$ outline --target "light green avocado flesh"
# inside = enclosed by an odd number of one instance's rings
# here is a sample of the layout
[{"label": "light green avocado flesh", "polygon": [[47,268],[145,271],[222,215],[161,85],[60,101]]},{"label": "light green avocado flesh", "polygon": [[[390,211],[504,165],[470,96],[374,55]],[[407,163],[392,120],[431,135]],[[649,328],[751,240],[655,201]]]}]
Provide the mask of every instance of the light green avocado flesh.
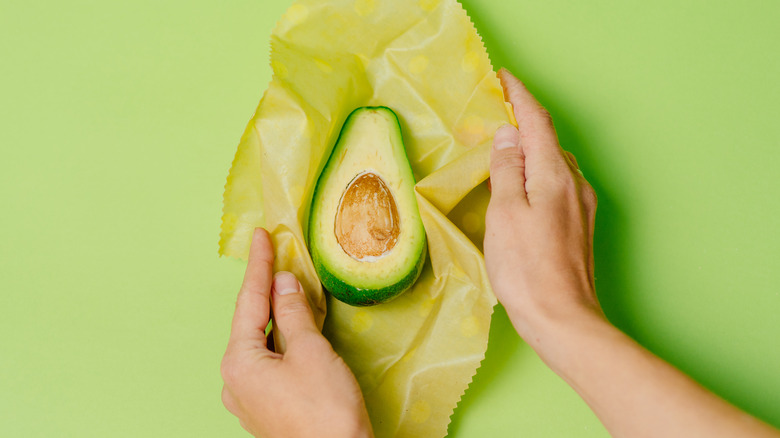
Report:
[{"label": "light green avocado flesh", "polygon": [[314,192],[309,222],[309,247],[316,270],[325,288],[336,298],[350,305],[365,306],[388,301],[410,288],[418,278],[424,265],[427,246],[425,233],[420,216],[414,190],[415,180],[407,157],[397,115],[387,107],[363,107],[355,110],[344,123],[340,136],[320,176]]}]

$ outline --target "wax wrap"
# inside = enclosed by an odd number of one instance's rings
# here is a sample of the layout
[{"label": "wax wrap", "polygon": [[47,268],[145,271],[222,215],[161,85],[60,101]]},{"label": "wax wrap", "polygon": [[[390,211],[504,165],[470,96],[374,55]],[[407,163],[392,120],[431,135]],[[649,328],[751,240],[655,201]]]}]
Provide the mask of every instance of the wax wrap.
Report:
[{"label": "wax wrap", "polygon": [[[289,8],[271,35],[272,80],[243,135],[225,189],[219,253],[242,258],[247,257],[254,227],[262,226],[270,230],[276,253],[275,269],[292,271],[301,281],[325,335],[354,372],[361,387],[377,437],[445,437],[449,418],[484,357],[494,303],[479,246],[484,232],[484,212],[490,195],[482,183],[489,177],[489,153],[495,129],[511,121],[505,107],[502,90],[480,38],[463,8],[454,0],[298,0]],[[307,249],[307,222],[313,189],[348,114],[360,106],[388,106],[398,114],[410,163],[418,182],[415,190],[428,241],[429,255],[423,273],[412,289],[393,301],[371,307],[351,307],[329,297],[320,284]],[[283,339],[276,339],[278,347],[284,348]]]}]

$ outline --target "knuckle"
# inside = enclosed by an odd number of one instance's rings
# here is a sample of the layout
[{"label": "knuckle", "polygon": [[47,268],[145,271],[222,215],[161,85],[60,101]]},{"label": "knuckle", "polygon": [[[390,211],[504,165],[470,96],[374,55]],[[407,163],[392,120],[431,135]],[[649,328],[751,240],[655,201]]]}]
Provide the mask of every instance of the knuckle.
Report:
[{"label": "knuckle", "polygon": [[570,194],[576,191],[576,185],[574,179],[567,168],[565,171],[558,166],[551,171],[548,176],[547,185],[548,189],[554,194],[563,196],[564,195]]},{"label": "knuckle", "polygon": [[520,186],[517,187],[507,187],[499,190],[495,190],[491,195],[486,214],[486,221],[499,224],[504,223],[510,223],[516,219],[516,215],[515,211],[520,207],[520,200],[523,195],[524,188]]},{"label": "knuckle", "polygon": [[486,227],[489,229],[503,229],[518,222],[519,215],[517,209],[516,204],[509,202],[505,202],[497,201],[495,197],[491,197],[486,216]]},{"label": "knuckle", "polygon": [[508,97],[510,101],[516,101],[521,100],[524,93],[525,93],[524,86],[520,81],[512,81],[506,84],[506,89]]},{"label": "knuckle", "polygon": [[551,114],[547,109],[540,105],[533,111],[532,116],[543,126],[548,126],[552,127],[554,124],[553,118]]},{"label": "knuckle", "polygon": [[509,170],[524,170],[525,166],[524,157],[522,153],[518,151],[513,151],[500,154],[491,161],[491,173],[503,172]]},{"label": "knuckle", "polygon": [[588,207],[595,208],[598,204],[598,197],[594,189],[587,183],[583,189],[583,198],[584,202]]},{"label": "knuckle", "polygon": [[307,331],[301,333],[295,340],[295,345],[290,344],[290,348],[294,347],[311,355],[317,357],[318,357],[333,350],[331,346],[320,332],[316,331]]},{"label": "knuckle", "polygon": [[278,308],[275,312],[278,317],[281,317],[310,312],[311,310],[307,302],[300,300],[292,300],[289,302],[285,303]]},{"label": "knuckle", "polygon": [[234,383],[239,381],[239,368],[231,356],[227,355],[222,359],[220,370],[223,381],[228,385],[234,384]]}]

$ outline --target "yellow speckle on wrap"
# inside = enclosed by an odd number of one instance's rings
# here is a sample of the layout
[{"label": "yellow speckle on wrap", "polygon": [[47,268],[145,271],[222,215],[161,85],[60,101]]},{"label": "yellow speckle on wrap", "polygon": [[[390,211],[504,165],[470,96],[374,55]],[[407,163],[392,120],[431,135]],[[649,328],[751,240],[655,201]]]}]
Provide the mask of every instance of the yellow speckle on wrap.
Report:
[{"label": "yellow speckle on wrap", "polygon": [[410,410],[409,415],[412,421],[416,423],[423,423],[427,421],[430,417],[431,413],[431,407],[429,403],[422,400],[418,400],[412,404]]},{"label": "yellow speckle on wrap", "polygon": [[282,62],[278,61],[273,61],[271,64],[272,69],[274,72],[275,76],[281,79],[284,79],[288,77],[289,73],[287,68]]},{"label": "yellow speckle on wrap", "polygon": [[440,2],[440,0],[420,0],[419,5],[424,11],[429,12],[433,11],[435,9],[439,6]]},{"label": "yellow speckle on wrap", "polygon": [[292,25],[297,25],[304,22],[308,17],[308,9],[305,5],[299,4],[293,4],[287,11],[282,18],[287,21]]},{"label": "yellow speckle on wrap", "polygon": [[328,63],[320,59],[315,59],[315,62],[320,70],[324,73],[332,73],[333,71],[333,67]]},{"label": "yellow speckle on wrap", "polygon": [[236,215],[232,213],[225,213],[222,219],[222,228],[229,232],[234,232],[238,219]]},{"label": "yellow speckle on wrap", "polygon": [[354,314],[351,319],[351,326],[352,330],[356,333],[362,333],[370,329],[373,324],[373,320],[372,316],[368,313],[362,310],[357,310]]},{"label": "yellow speckle on wrap", "polygon": [[418,310],[419,314],[424,317],[428,315],[431,311],[435,303],[435,299],[429,299],[424,301],[419,305]]},{"label": "yellow speckle on wrap", "polygon": [[374,12],[376,5],[376,0],[355,0],[355,10],[360,16],[364,17]]},{"label": "yellow speckle on wrap", "polygon": [[[283,16],[271,36],[271,65],[275,75],[242,137],[225,188],[220,254],[246,258],[254,227],[263,226],[270,231],[276,252],[275,269],[291,271],[300,279],[324,334],[352,369],[362,389],[376,437],[445,437],[451,414],[484,357],[495,298],[490,289],[479,244],[484,233],[484,213],[489,194],[483,183],[487,178],[494,130],[510,121],[502,90],[478,35],[465,11],[456,0],[297,0]],[[415,190],[428,241],[428,260],[414,288],[389,303],[358,309],[332,299],[323,291],[307,250],[309,197],[348,114],[358,106],[388,106],[399,115],[410,163],[418,180]],[[276,345],[285,348],[283,338]]]},{"label": "yellow speckle on wrap", "polygon": [[478,144],[483,137],[487,135],[484,122],[481,116],[473,114],[464,118],[462,122],[457,127],[457,133],[465,144]]},{"label": "yellow speckle on wrap", "polygon": [[427,69],[430,62],[427,56],[423,55],[418,55],[412,59],[409,63],[409,67],[408,68],[411,73],[416,75],[422,73]]},{"label": "yellow speckle on wrap", "polygon": [[479,52],[473,51],[468,51],[462,59],[461,66],[464,71],[468,73],[476,71],[479,67],[482,59]]},{"label": "yellow speckle on wrap", "polygon": [[461,321],[461,333],[466,337],[473,337],[479,333],[479,322],[477,316],[470,315]]}]

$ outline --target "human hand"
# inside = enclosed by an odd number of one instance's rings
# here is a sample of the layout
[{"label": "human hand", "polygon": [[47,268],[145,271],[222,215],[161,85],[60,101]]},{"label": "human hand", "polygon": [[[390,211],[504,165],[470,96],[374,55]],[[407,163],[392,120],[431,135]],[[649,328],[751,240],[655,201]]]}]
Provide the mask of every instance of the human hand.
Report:
[{"label": "human hand", "polygon": [[[220,367],[224,383],[222,398],[225,408],[238,417],[242,427],[255,436],[270,437],[374,437],[360,389],[351,371],[316,327],[311,309],[300,284],[293,274],[286,272],[273,273],[273,249],[267,231],[257,228],[254,234],[244,280],[238,297],[228,346]],[[283,355],[267,349],[266,331],[272,306],[276,330],[280,330],[287,342],[287,350]]]},{"label": "human hand", "polygon": [[506,97],[513,106],[519,130],[510,125],[500,127],[495,136],[490,168],[492,193],[486,217],[485,258],[490,282],[498,299],[505,307],[518,333],[537,350],[541,348],[550,322],[566,321],[583,314],[602,315],[595,292],[592,245],[596,205],[595,192],[582,175],[573,156],[561,149],[549,114],[534,98],[519,80],[503,68],[499,73]]},{"label": "human hand", "polygon": [[489,279],[497,297],[504,306],[517,331],[537,352],[542,359],[580,394],[614,437],[666,436],[749,437],[780,438],[780,432],[730,405],[645,349],[606,321],[595,294],[592,245],[596,205],[596,194],[579,171],[575,157],[560,148],[550,116],[514,76],[503,68],[499,73],[506,96],[512,105],[519,127],[505,126],[496,132],[491,158],[491,176],[492,194],[486,217],[485,257]]}]

